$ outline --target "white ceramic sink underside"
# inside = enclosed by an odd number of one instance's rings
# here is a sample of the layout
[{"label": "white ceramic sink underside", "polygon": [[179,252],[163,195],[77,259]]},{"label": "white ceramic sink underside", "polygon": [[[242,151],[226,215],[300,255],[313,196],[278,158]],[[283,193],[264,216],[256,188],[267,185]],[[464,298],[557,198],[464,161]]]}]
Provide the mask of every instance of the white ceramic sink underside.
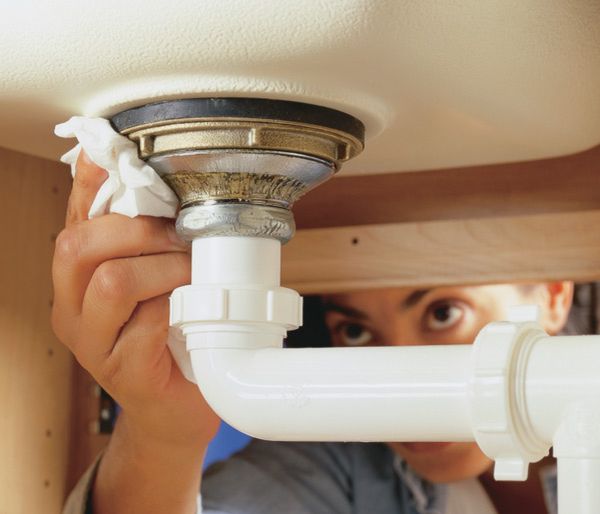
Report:
[{"label": "white ceramic sink underside", "polygon": [[368,144],[364,154],[346,166],[344,173],[391,172],[537,159],[580,151],[600,143],[600,3],[596,0],[300,0],[177,0],[165,1],[117,0],[0,1],[0,146],[55,159],[69,144],[52,137],[52,126],[74,114],[107,116],[128,107],[159,99],[201,96],[249,96],[297,100],[342,109],[362,119],[367,127]]}]

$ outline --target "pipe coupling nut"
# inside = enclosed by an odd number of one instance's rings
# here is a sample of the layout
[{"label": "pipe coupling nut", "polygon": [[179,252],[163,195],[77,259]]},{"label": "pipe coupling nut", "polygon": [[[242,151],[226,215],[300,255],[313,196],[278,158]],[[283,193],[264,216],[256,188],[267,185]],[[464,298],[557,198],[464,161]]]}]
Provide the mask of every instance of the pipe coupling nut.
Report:
[{"label": "pipe coupling nut", "polygon": [[292,212],[284,208],[240,202],[241,203],[217,203],[191,206],[181,210],[176,222],[176,228],[179,235],[185,240],[190,241],[199,237],[220,236],[240,236],[270,238],[279,240],[283,244],[287,243],[293,236],[295,232],[295,224]]},{"label": "pipe coupling nut", "polygon": [[219,325],[227,326],[226,330],[232,330],[231,324],[254,325],[259,333],[270,327],[283,333],[297,328],[302,325],[302,298],[296,291],[281,287],[268,288],[215,287],[195,285],[190,285],[175,289],[170,298],[170,325],[179,329],[186,335],[195,332],[205,332],[218,330]]},{"label": "pipe coupling nut", "polygon": [[497,480],[526,480],[528,473],[528,464],[539,460],[548,454],[551,444],[537,437],[528,418],[523,378],[530,349],[537,339],[548,336],[538,323],[530,322],[521,323],[505,322],[495,322],[487,325],[479,334],[473,345],[473,353],[471,391],[471,413],[474,437],[481,450],[489,457],[495,461],[494,475]]}]

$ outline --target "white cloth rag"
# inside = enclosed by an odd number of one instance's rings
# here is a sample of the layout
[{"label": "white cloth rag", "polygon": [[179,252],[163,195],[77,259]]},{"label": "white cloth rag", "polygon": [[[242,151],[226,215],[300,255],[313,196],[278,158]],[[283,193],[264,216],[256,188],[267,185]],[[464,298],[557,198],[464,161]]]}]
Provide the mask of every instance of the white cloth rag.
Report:
[{"label": "white cloth rag", "polygon": [[90,219],[109,212],[122,214],[131,217],[142,215],[175,218],[178,205],[177,197],[152,168],[138,157],[136,144],[115,131],[107,120],[102,118],[89,118],[76,116],[55,127],[55,135],[65,138],[77,138],[79,144],[61,157],[61,161],[71,165],[71,173],[75,176],[77,159],[83,148],[90,160],[108,172],[108,178],[101,187],[89,211]]},{"label": "white cloth rag", "polygon": [[[81,150],[84,150],[91,161],[108,172],[108,177],[99,190],[88,213],[90,219],[110,212],[126,215],[132,218],[141,215],[175,218],[179,202],[173,191],[167,186],[153,169],[138,157],[136,144],[115,131],[106,119],[99,118],[73,117],[67,121],[55,127],[55,134],[64,138],[77,138],[79,144],[61,157],[61,161],[71,165],[72,176],[76,175],[76,163]],[[194,382],[190,360],[185,347],[185,339],[178,328],[171,327],[168,340],[168,345],[184,376],[189,380]]]}]

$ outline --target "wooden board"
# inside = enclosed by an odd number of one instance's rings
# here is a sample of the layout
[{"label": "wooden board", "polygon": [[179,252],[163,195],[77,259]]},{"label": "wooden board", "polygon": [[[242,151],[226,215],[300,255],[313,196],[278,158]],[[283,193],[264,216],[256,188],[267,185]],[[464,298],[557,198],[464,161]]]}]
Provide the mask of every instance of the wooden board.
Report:
[{"label": "wooden board", "polygon": [[3,412],[0,420],[0,514],[51,513],[60,512],[65,492],[65,480],[68,461],[71,378],[72,359],[69,353],[56,339],[52,332],[49,319],[52,297],[50,268],[55,236],[63,225],[66,202],[71,180],[63,164],[0,149],[0,204],[2,211],[0,218],[0,402]]},{"label": "wooden board", "polygon": [[343,170],[332,180],[320,186],[299,200],[293,209],[299,229],[390,223],[513,216],[600,209],[600,145],[585,152],[553,159],[518,163],[432,171],[345,177]]},{"label": "wooden board", "polygon": [[587,281],[600,279],[600,210],[568,213],[541,214],[524,216],[340,227],[299,231],[297,235],[283,250],[282,283],[305,294],[391,287],[415,287],[521,281],[521,282],[560,279]]},{"label": "wooden board", "polygon": [[581,281],[596,280],[600,274],[600,248],[597,226],[600,209],[600,145],[585,152],[553,159],[520,163],[409,173],[347,177],[339,176],[318,188],[299,201],[294,210],[299,230],[296,236],[283,250],[283,283],[306,294],[372,288],[542,280],[567,278]]}]

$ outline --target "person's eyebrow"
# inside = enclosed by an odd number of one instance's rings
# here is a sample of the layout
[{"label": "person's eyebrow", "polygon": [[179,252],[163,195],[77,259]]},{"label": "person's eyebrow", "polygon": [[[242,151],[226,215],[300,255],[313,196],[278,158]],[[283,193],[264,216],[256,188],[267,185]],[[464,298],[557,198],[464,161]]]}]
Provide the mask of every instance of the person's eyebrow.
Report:
[{"label": "person's eyebrow", "polygon": [[329,301],[328,301],[323,304],[323,308],[325,313],[330,312],[337,312],[349,317],[363,320],[367,320],[368,316],[364,313],[360,311],[347,306],[339,305]]},{"label": "person's eyebrow", "polygon": [[405,299],[401,302],[400,309],[402,310],[406,310],[411,308],[421,301],[421,299],[431,291],[431,289],[418,289],[413,292]]}]

